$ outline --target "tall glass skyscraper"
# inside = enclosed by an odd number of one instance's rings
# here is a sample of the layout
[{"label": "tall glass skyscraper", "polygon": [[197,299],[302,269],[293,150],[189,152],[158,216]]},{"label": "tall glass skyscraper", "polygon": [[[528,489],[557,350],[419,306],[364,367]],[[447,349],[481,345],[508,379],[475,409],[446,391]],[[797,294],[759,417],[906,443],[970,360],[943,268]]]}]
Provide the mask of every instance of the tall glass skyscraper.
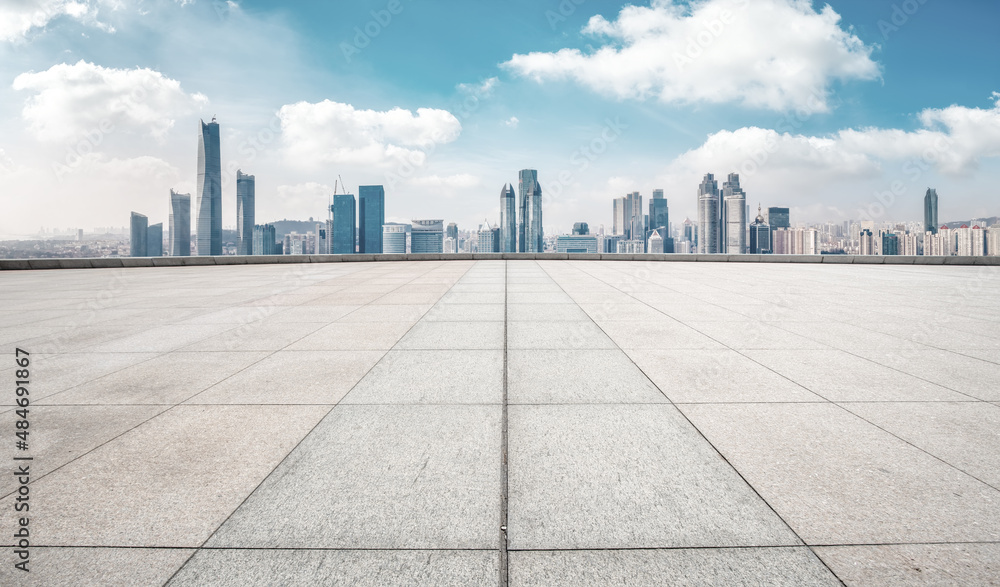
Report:
[{"label": "tall glass skyscraper", "polygon": [[517,251],[518,238],[517,237],[517,208],[515,191],[511,185],[506,183],[501,193],[501,202],[500,241],[499,246],[501,252],[513,253]]},{"label": "tall glass skyscraper", "polygon": [[351,194],[338,194],[334,196],[333,217],[332,254],[355,254],[356,228],[355,218],[356,214],[356,203],[355,196]]},{"label": "tall glass skyscraper", "polygon": [[519,174],[519,195],[518,252],[544,252],[544,237],[542,225],[542,190],[537,178],[537,170],[522,170]]},{"label": "tall glass skyscraper", "polygon": [[388,223],[383,226],[383,254],[407,254],[407,236],[411,229],[410,225],[395,223]]},{"label": "tall glass skyscraper", "polygon": [[763,216],[759,207],[758,214],[755,220],[750,226],[749,254],[766,254],[772,251],[770,236],[770,228]]},{"label": "tall glass skyscraper", "polygon": [[255,224],[255,176],[243,174],[241,170],[237,170],[237,255],[253,255],[253,232]]},{"label": "tall glass skyscraper", "polygon": [[720,252],[732,255],[746,254],[747,224],[746,195],[740,186],[739,174],[733,173],[728,176],[728,180],[723,185],[722,197],[723,209],[723,234],[721,240],[724,246]]},{"label": "tall glass skyscraper", "polygon": [[163,257],[163,226],[162,222],[157,224],[148,226],[147,231],[147,235],[146,256],[151,257]]},{"label": "tall glass skyscraper", "polygon": [[924,206],[924,218],[925,216],[924,226],[925,232],[930,232],[937,235],[939,229],[938,214],[938,196],[935,189],[928,189],[925,197]]},{"label": "tall glass skyscraper", "polygon": [[276,237],[276,229],[272,224],[256,225],[253,230],[253,235],[252,254],[258,256],[277,254]]},{"label": "tall glass skyscraper", "polygon": [[718,185],[713,174],[706,174],[699,188],[699,213],[698,236],[699,241],[698,252],[702,254],[715,254],[720,252],[720,199]]},{"label": "tall glass skyscraper", "polygon": [[148,220],[147,216],[132,211],[130,219],[130,257],[147,257],[147,244],[148,236],[147,232],[148,226]]},{"label": "tall glass skyscraper", "polygon": [[213,119],[208,125],[202,119],[200,129],[198,151],[197,182],[197,252],[199,256],[222,255],[222,184],[219,124]]},{"label": "tall glass skyscraper", "polygon": [[169,221],[169,255],[174,256],[190,256],[191,244],[191,194],[179,194],[171,190],[170,194],[171,202]]},{"label": "tall glass skyscraper", "polygon": [[360,186],[359,191],[358,228],[359,252],[369,254],[383,254],[383,227],[385,223],[385,193],[383,185],[373,185],[371,186]]},{"label": "tall glass skyscraper", "polygon": [[767,221],[771,231],[770,238],[771,248],[772,252],[777,252],[776,232],[779,229],[790,229],[790,212],[788,208],[772,207],[768,209]]}]

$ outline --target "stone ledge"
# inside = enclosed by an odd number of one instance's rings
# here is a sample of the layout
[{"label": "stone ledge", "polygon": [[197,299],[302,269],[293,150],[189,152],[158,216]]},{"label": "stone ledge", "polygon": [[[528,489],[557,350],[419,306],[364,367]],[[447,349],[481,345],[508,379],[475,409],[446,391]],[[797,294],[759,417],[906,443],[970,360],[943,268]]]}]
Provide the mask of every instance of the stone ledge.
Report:
[{"label": "stone ledge", "polygon": [[183,257],[51,259],[22,259],[0,260],[0,271],[24,270],[175,267],[218,265],[301,264],[308,263],[432,261],[509,260],[568,260],[650,262],[773,263],[915,265],[1000,266],[1000,257],[931,257],[917,256],[775,255],[630,254],[505,253],[461,253],[457,254],[315,255],[302,255]]}]

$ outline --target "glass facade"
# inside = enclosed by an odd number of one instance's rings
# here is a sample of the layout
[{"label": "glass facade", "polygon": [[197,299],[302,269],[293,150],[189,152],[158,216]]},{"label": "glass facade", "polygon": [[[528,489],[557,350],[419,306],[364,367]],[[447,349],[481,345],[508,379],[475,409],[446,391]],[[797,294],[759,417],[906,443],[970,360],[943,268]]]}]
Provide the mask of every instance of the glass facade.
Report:
[{"label": "glass facade", "polygon": [[191,248],[191,194],[179,194],[171,190],[170,196],[171,200],[171,205],[169,219],[169,255],[174,256],[190,256]]},{"label": "glass facade", "polygon": [[411,228],[411,250],[413,254],[430,253],[443,253],[444,227],[443,220],[413,220]]},{"label": "glass facade", "polygon": [[147,234],[148,222],[148,218],[144,215],[132,211],[130,219],[130,257],[147,257],[147,242],[148,238]]},{"label": "glass facade", "polygon": [[219,124],[214,119],[209,123],[200,122],[201,130],[199,137],[197,175],[197,253],[202,256],[222,254],[222,185]]},{"label": "glass facade", "polygon": [[358,227],[359,252],[369,254],[383,254],[383,227],[385,223],[385,193],[383,185],[373,185],[371,186],[361,186],[359,190]]},{"label": "glass facade", "polygon": [[[356,203],[355,196],[351,194],[339,194],[334,196],[333,218],[332,254],[353,254],[357,251],[355,245],[356,239]],[[381,250],[381,241],[379,247]]]},{"label": "glass facade", "polygon": [[500,252],[517,252],[518,238],[517,215],[517,208],[516,195],[512,186],[506,183],[501,193],[501,195],[500,248]]},{"label": "glass facade", "polygon": [[237,170],[237,255],[253,255],[253,232],[255,225],[255,176],[243,174],[241,170]]}]

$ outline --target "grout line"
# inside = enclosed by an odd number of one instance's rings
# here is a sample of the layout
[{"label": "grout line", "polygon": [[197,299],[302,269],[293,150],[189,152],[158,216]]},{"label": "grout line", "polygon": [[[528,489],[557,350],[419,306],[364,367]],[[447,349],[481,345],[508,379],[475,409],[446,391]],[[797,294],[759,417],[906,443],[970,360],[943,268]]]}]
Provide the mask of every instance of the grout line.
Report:
[{"label": "grout line", "polygon": [[508,262],[504,260],[504,314],[503,381],[501,443],[501,506],[500,519],[501,523],[499,540],[500,552],[499,569],[500,573],[499,582],[500,587],[507,587],[509,583],[508,526],[509,518],[509,428],[508,399],[508,371],[509,367],[508,356],[508,274],[507,270]]}]

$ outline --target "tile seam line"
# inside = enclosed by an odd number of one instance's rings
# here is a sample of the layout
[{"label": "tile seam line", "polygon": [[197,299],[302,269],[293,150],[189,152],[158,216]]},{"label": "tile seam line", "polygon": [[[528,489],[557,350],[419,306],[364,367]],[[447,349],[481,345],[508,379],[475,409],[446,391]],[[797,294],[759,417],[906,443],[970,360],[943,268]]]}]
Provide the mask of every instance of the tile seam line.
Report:
[{"label": "tile seam line", "polygon": [[500,517],[501,525],[499,539],[499,587],[509,587],[509,568],[508,539],[509,527],[509,445],[508,374],[509,365],[508,358],[508,336],[509,302],[508,298],[509,282],[508,261],[504,260],[504,307],[503,350],[502,396],[501,453],[501,508]]},{"label": "tile seam line", "polygon": [[[789,377],[760,362],[738,349],[733,348],[728,345],[723,345],[728,349],[753,362],[784,379],[796,385],[835,406],[841,410],[881,431],[939,462],[956,471],[967,476],[980,483],[996,491],[1000,492],[1000,487],[994,485],[951,463],[893,432],[853,411],[843,404],[848,404],[852,402],[840,402],[834,401],[822,394],[809,388],[805,385],[793,380]],[[916,378],[920,380],[925,380],[899,370],[891,368],[866,358],[855,355],[848,351],[840,351],[890,369],[896,372]],[[971,399],[968,401],[955,403],[979,403],[990,404],[990,402],[976,398],[974,396],[953,390],[949,390]],[[666,316],[670,315],[642,301],[647,306],[657,311]],[[949,389],[945,387],[929,381],[927,382],[942,388]],[[819,341],[806,337],[804,337],[820,344],[826,344]],[[622,292],[636,300],[640,300],[633,295]],[[637,278],[648,283],[654,283],[645,279]],[[727,309],[715,304],[710,304],[723,309]],[[925,402],[928,403],[948,403],[946,402]],[[619,269],[613,269],[621,273]],[[704,334],[713,340],[711,336]],[[854,402],[852,403],[865,403],[863,402]],[[779,329],[786,330],[778,326]],[[590,274],[584,271],[585,274]],[[721,341],[715,341],[721,343]]]},{"label": "tile seam line", "polygon": [[[844,587],[847,585],[813,549],[791,525],[774,507],[770,502],[761,495],[757,488],[753,486],[735,466],[704,433],[673,401],[648,375],[644,370],[635,363],[634,359],[618,346],[620,352],[625,355],[633,365],[663,396],[668,401],[670,406],[680,414],[684,419],[726,464],[761,501],[776,516],[804,547],[808,548],[815,559],[819,561],[838,582]],[[568,261],[564,262],[570,267],[579,271],[590,277],[599,281],[634,299],[639,299],[631,295],[597,277],[570,264]],[[603,332],[604,330],[595,320],[595,323]],[[642,303],[651,308],[653,307],[648,304]],[[664,312],[652,308],[662,314]]]},{"label": "tile seam line", "polygon": [[[383,360],[389,351],[387,350],[383,355],[341,398],[336,404],[332,405],[310,430],[303,435],[299,440],[273,468],[266,475],[262,476],[260,481],[246,496],[209,535],[185,560],[163,584],[164,587],[168,586],[174,579],[233,516],[237,511],[241,509],[266,481],[298,448],[333,412],[358,384],[363,379]],[[442,263],[436,263],[433,267],[407,283],[411,282],[441,267]],[[420,322],[430,309],[428,309],[407,331],[407,333]],[[452,285],[460,280],[475,265],[473,263]]]}]

